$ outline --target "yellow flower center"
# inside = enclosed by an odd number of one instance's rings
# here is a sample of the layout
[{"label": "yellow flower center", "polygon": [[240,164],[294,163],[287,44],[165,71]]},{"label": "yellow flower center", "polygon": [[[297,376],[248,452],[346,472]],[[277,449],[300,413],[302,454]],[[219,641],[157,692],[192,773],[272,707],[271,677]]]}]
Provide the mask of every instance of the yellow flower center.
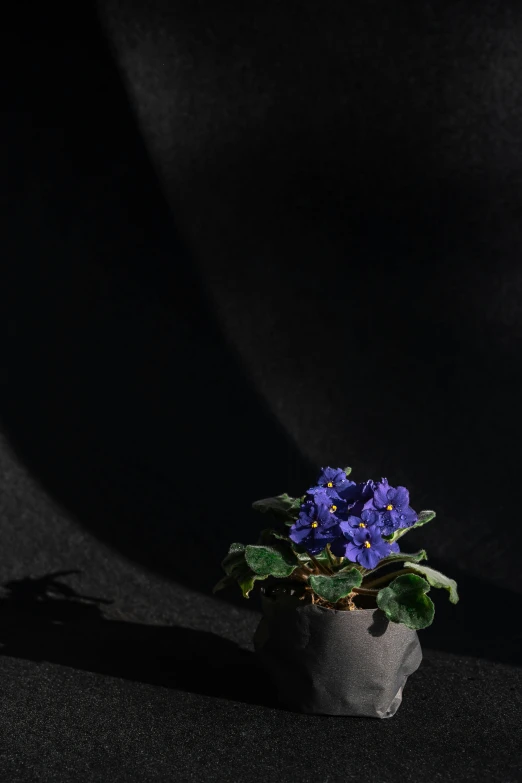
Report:
[{"label": "yellow flower center", "polygon": [[389,504],[386,506],[386,510],[389,511],[393,510],[393,505]]},{"label": "yellow flower center", "polygon": [[332,482],[328,482],[327,485],[328,488],[332,488],[333,487],[333,483]]},{"label": "yellow flower center", "polygon": [[364,543],[364,547],[366,548],[370,548],[371,546],[370,542],[369,541],[365,541]]},{"label": "yellow flower center", "polygon": [[337,507],[336,505],[332,505],[329,510],[330,510],[330,513],[334,513],[337,509]]},{"label": "yellow flower center", "polygon": [[358,527],[362,528],[366,528],[366,524],[364,522],[360,522],[358,526]]},{"label": "yellow flower center", "polygon": [[311,523],[311,527],[313,528],[317,528],[319,525],[320,524],[316,521],[314,521]]}]

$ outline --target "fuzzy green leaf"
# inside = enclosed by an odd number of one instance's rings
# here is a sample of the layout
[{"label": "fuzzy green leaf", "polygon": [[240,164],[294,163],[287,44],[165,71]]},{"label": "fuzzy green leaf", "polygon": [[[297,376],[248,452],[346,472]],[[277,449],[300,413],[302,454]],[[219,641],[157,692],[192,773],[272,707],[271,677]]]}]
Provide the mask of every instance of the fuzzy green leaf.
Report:
[{"label": "fuzzy green leaf", "polygon": [[410,531],[426,524],[434,518],[436,517],[436,512],[431,510],[424,510],[418,513],[418,520],[410,527],[397,529],[391,536],[382,536],[387,542],[392,543]]},{"label": "fuzzy green leaf", "polygon": [[390,621],[404,624],[409,628],[415,630],[427,627],[432,623],[435,610],[434,604],[426,594],[430,589],[428,582],[424,579],[414,574],[406,574],[396,578],[386,587],[380,590],[377,596],[377,605],[385,614]]},{"label": "fuzzy green leaf", "polygon": [[233,585],[237,582],[231,575],[225,575],[213,588],[212,592],[214,594],[220,590]]},{"label": "fuzzy green leaf", "polygon": [[293,524],[299,513],[300,506],[302,501],[300,498],[294,498],[285,493],[276,497],[268,498],[257,501],[252,504],[253,509],[262,513],[271,513],[289,525]]},{"label": "fuzzy green leaf", "polygon": [[247,570],[246,568],[238,574],[237,578],[237,582],[239,586],[242,591],[243,597],[249,598],[249,594],[253,588],[255,581],[262,580],[266,579],[268,575],[259,575],[254,573],[249,569]]},{"label": "fuzzy green leaf", "polygon": [[[361,565],[353,563],[354,562],[344,560],[340,567],[336,571],[336,573],[343,574],[350,571],[354,569],[360,572],[363,578],[365,574],[365,569]],[[347,561],[347,565],[343,564]]]},{"label": "fuzzy green leaf", "polygon": [[345,469],[344,467],[344,471],[348,477],[352,471],[352,468],[350,467],[346,467]]},{"label": "fuzzy green leaf", "polygon": [[222,566],[226,574],[213,588],[213,593],[237,583],[241,589],[244,597],[248,598],[256,580],[265,579],[266,576],[256,574],[249,566],[246,561],[246,548],[243,544],[235,543],[229,547],[229,552],[222,562]]},{"label": "fuzzy green leaf", "polygon": [[255,574],[245,565],[244,569],[238,569],[235,576],[231,575],[225,575],[214,587],[212,592],[215,593],[222,589],[238,584],[245,598],[249,598],[249,594],[253,588],[255,581],[259,580],[263,580],[268,577]]},{"label": "fuzzy green leaf", "polygon": [[275,546],[275,548],[284,550],[294,554],[301,563],[310,562],[310,556],[303,547],[296,546],[286,535],[271,529],[266,529],[261,532],[260,538],[257,543],[259,545]]},{"label": "fuzzy green leaf", "polygon": [[314,559],[319,562],[319,563],[324,564],[329,566],[330,562],[326,549],[324,549],[324,550],[314,555]]},{"label": "fuzzy green leaf", "polygon": [[289,549],[272,546],[250,545],[246,547],[245,554],[246,561],[254,573],[263,576],[272,576],[282,578],[290,576],[293,572],[300,564],[297,557],[289,547]]},{"label": "fuzzy green leaf", "polygon": [[393,560],[400,559],[406,560],[405,561],[417,563],[423,560],[426,560],[428,556],[426,550],[421,550],[416,553],[394,553],[388,557]]},{"label": "fuzzy green leaf", "polygon": [[401,552],[397,553],[392,553],[381,560],[374,569],[364,571],[368,575],[379,569],[388,565],[391,565],[399,561],[407,561],[416,563],[427,559],[427,554],[425,550],[420,550],[419,552],[410,554]]},{"label": "fuzzy green leaf", "polygon": [[237,566],[242,565],[245,561],[245,545],[238,543],[234,543],[230,545],[228,553],[222,562],[221,565],[227,575],[231,574]]},{"label": "fuzzy green leaf", "polygon": [[353,588],[360,586],[362,579],[361,573],[357,569],[353,568],[351,570],[331,576],[324,576],[318,575],[310,576],[309,581],[314,592],[320,597],[333,604],[350,594]]},{"label": "fuzzy green leaf", "polygon": [[425,577],[431,586],[437,588],[442,588],[448,590],[449,594],[449,599],[451,603],[456,604],[459,600],[456,581],[429,567],[417,564],[405,563],[404,565]]},{"label": "fuzzy green leaf", "polygon": [[284,534],[272,529],[265,529],[261,531],[257,544],[261,544],[266,545],[275,544],[274,540],[287,542],[289,546],[291,546],[291,542],[289,538]]},{"label": "fuzzy green leaf", "polygon": [[426,524],[436,517],[436,512],[432,510],[424,510],[418,513],[418,519],[412,527],[416,528],[422,526]]},{"label": "fuzzy green leaf", "polygon": [[292,548],[295,554],[301,563],[309,562],[311,561],[310,556],[305,547],[299,545],[292,542]]}]

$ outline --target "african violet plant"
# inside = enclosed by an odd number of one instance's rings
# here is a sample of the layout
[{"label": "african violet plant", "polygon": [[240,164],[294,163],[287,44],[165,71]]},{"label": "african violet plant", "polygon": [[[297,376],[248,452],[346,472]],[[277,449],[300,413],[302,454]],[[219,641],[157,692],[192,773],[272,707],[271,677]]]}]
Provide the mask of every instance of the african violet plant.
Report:
[{"label": "african violet plant", "polygon": [[[214,592],[230,584],[238,583],[244,597],[248,597],[256,581],[273,577],[279,582],[302,587],[300,599],[338,610],[356,610],[363,596],[372,597],[389,620],[415,630],[430,626],[434,616],[434,606],[427,594],[431,587],[447,589],[451,603],[458,602],[457,583],[439,572],[420,563],[428,558],[425,549],[413,554],[401,553],[398,541],[408,531],[424,525],[436,516],[435,511],[425,510],[417,513],[410,507],[409,491],[404,487],[391,488],[386,478],[357,483],[348,478],[352,468],[341,469],[323,468],[316,484],[298,499],[285,494],[255,502],[252,508],[270,515],[281,524],[262,531],[256,545],[232,544],[222,564],[226,576],[214,587]],[[375,575],[381,569],[385,569],[384,575]]]}]

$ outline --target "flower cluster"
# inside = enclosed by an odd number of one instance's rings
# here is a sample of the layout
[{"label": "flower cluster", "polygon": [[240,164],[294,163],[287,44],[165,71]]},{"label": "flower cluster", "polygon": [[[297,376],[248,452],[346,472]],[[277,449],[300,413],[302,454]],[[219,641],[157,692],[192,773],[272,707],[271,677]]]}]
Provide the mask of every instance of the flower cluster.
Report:
[{"label": "flower cluster", "polygon": [[[428,559],[425,549],[412,553],[400,551],[397,542],[409,529],[422,527],[437,516],[434,510],[413,511],[406,487],[391,487],[386,479],[357,483],[349,479],[351,468],[339,469],[328,467],[322,470],[315,485],[299,498],[284,493],[252,503],[253,509],[268,516],[275,527],[263,528],[256,544],[232,543],[222,563],[225,574],[214,588],[214,592],[233,584],[238,584],[244,597],[248,598],[257,581],[271,579],[276,581],[266,584],[264,592],[267,599],[287,594],[297,598],[301,605],[318,604],[322,608],[349,611],[366,608],[372,601],[390,622],[400,623],[413,630],[429,627],[436,609],[427,594],[432,587],[447,590],[451,604],[459,601],[456,581],[420,562]],[[382,568],[385,573],[376,577],[374,572]]]},{"label": "flower cluster", "polygon": [[359,483],[349,480],[344,470],[328,467],[323,469],[315,485],[306,492],[297,520],[290,529],[289,538],[312,555],[320,553],[329,545],[331,553],[338,557],[343,557],[368,569],[373,569],[379,561],[391,553],[399,551],[398,544],[387,541],[384,537],[393,535],[396,530],[411,527],[418,519],[418,515],[409,505],[409,491],[404,487],[391,487],[385,477],[378,482],[370,481]]}]

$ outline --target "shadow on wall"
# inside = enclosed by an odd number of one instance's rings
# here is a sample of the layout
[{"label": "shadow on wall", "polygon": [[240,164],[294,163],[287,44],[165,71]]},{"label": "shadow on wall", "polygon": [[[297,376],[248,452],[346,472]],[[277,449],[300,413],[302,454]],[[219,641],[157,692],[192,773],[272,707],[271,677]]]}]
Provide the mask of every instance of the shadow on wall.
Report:
[{"label": "shadow on wall", "polygon": [[178,291],[183,301],[173,318],[158,303],[145,298],[137,286],[115,276],[106,298],[97,299],[89,313],[84,302],[74,313],[64,309],[51,287],[35,298],[25,289],[26,306],[20,304],[6,362],[7,376],[0,393],[2,422],[15,452],[49,493],[76,519],[125,554],[199,589],[209,589],[220,576],[219,564],[232,540],[247,541],[257,538],[260,521],[250,504],[255,499],[306,486],[315,475],[244,375],[231,350],[220,338],[219,330],[201,304],[195,284]]},{"label": "shadow on wall", "polygon": [[[467,327],[468,349],[474,333],[484,338],[464,356],[457,328],[469,274],[455,255],[463,244],[473,264],[483,236],[464,209],[475,181],[441,183],[430,197],[430,172],[419,182],[417,165],[403,178],[404,159],[386,147],[397,176],[371,169],[364,189],[347,192],[343,169],[331,155],[322,175],[298,167],[308,137],[281,141],[276,134],[257,145],[253,169],[247,157],[235,156],[243,173],[231,188],[237,201],[217,216],[232,211],[245,231],[252,225],[264,236],[251,235],[248,248],[260,239],[272,266],[257,263],[257,274],[266,280],[264,324],[279,323],[278,332],[241,361],[224,334],[187,250],[176,233],[115,68],[104,47],[91,6],[84,5],[73,35],[64,40],[48,9],[24,17],[13,29],[18,53],[16,89],[8,94],[2,131],[10,154],[3,255],[10,259],[0,281],[0,334],[4,336],[0,415],[14,449],[48,491],[81,522],[124,553],[198,589],[208,590],[220,575],[219,562],[230,542],[251,540],[260,525],[249,506],[254,499],[286,490],[297,494],[316,474],[303,452],[330,455],[344,447],[385,464],[388,453],[425,493],[445,521],[447,536],[429,528],[425,545],[431,551],[509,584],[521,583],[516,555],[521,530],[511,509],[517,507],[521,416],[516,415],[522,380],[513,361],[511,377],[485,322]],[[325,339],[342,327],[342,340],[352,328],[360,359],[354,384],[352,364],[324,352]],[[280,223],[293,221],[282,252],[266,197],[279,164],[278,197],[289,205]],[[242,288],[231,270],[223,275],[236,328],[253,335],[258,324],[239,308]],[[317,302],[328,302],[332,277],[362,294],[347,320],[344,307],[319,309]],[[207,267],[222,263],[226,246],[243,265],[243,237],[228,225],[220,259],[208,254]],[[271,360],[275,346],[300,369],[298,393]],[[291,282],[299,265],[299,288],[281,288],[286,320],[279,319],[271,292],[284,275]],[[317,255],[308,248],[311,238],[322,251],[325,234],[332,247],[319,260],[331,272],[316,287]],[[245,369],[250,362],[271,386],[271,411]],[[300,422],[299,449],[285,430],[285,409]],[[218,146],[207,154],[219,160],[221,181],[229,163]],[[483,183],[480,198],[489,206],[489,182]],[[420,265],[428,234],[440,243],[427,250]],[[241,187],[249,181],[255,197],[251,203]],[[397,181],[405,186],[402,202],[393,189]],[[321,168],[324,145],[314,152]],[[285,165],[292,146],[294,170]],[[306,422],[318,422],[312,439]],[[371,145],[364,148],[368,162],[374,153]],[[419,135],[418,154],[428,136]],[[436,249],[446,259],[441,270]],[[297,323],[295,334],[283,327]],[[509,236],[504,223],[498,235]],[[447,309],[452,317],[437,320]],[[373,308],[366,307],[371,289]]]},{"label": "shadow on wall", "polygon": [[[14,450],[50,494],[80,522],[132,558],[200,589],[209,589],[220,576],[220,562],[232,541],[256,537],[259,523],[250,505],[254,499],[305,486],[315,474],[254,388],[222,332],[164,202],[113,65],[107,59],[96,22],[85,17],[81,40],[71,40],[76,68],[61,81],[63,50],[54,51],[52,37],[30,38],[29,23],[20,34],[21,88],[12,101],[4,130],[11,153],[8,229],[3,237],[10,263],[2,272],[1,334],[5,335],[0,405],[1,420]],[[85,100],[103,83],[95,115],[85,116]],[[43,91],[44,83],[61,83],[63,92],[53,94]],[[196,558],[199,573],[191,571]]]}]

